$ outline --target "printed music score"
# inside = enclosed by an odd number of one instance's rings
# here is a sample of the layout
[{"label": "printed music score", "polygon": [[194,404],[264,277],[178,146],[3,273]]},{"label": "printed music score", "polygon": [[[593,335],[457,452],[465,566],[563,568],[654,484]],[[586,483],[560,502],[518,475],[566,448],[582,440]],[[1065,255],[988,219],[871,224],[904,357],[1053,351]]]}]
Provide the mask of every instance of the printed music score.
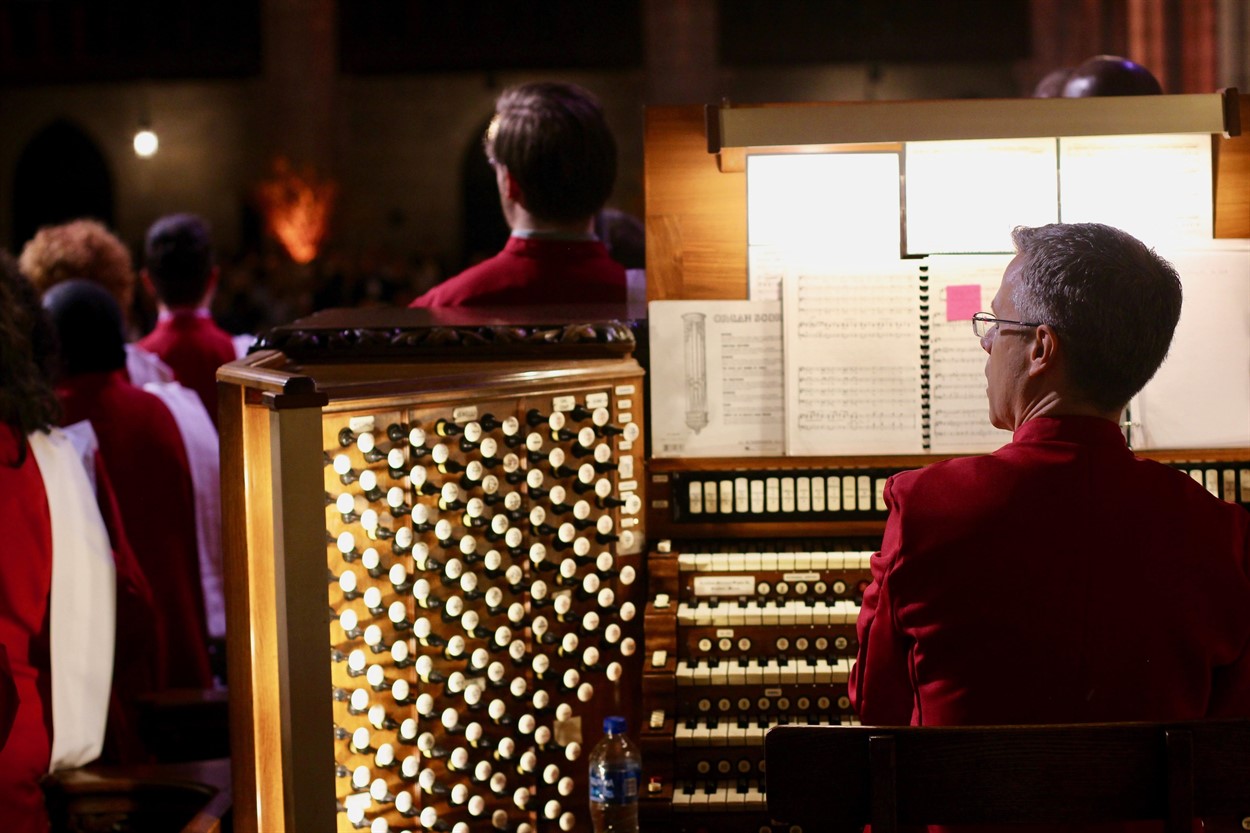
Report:
[{"label": "printed music score", "polygon": [[783,315],[785,339],[786,453],[793,455],[826,455],[852,453],[916,453],[923,452],[920,323],[921,317],[918,269],[915,262],[896,260],[844,265],[840,271],[787,273],[783,294]]},{"label": "printed music score", "polygon": [[1011,255],[936,255],[928,258],[929,340],[930,450],[936,453],[969,453],[994,451],[1010,440],[1010,433],[994,428],[989,420],[985,370],[987,355],[972,330],[971,319],[975,312],[989,310]]},{"label": "printed music score", "polygon": [[1057,151],[1055,138],[1028,138],[1020,139],[907,142],[904,148],[906,240],[907,254],[1012,252],[1010,232],[1017,225],[1037,226],[1058,221]]},{"label": "printed music score", "polygon": [[1201,249],[1170,251],[1160,247],[1159,253],[1172,262],[1181,278],[1183,291],[1182,312],[1169,353],[1159,370],[1129,406],[1130,444],[1136,449],[1242,447],[1250,445],[1250,242],[1243,240],[1218,240]]},{"label": "printed music score", "polygon": [[654,301],[648,306],[651,355],[666,357],[651,364],[653,457],[758,456],[781,454],[783,446],[784,406],[781,312],[779,301]]},{"label": "printed music score", "polygon": [[1171,241],[1201,244],[1211,239],[1213,231],[1212,145],[1209,134],[1069,137],[1059,138],[1060,216],[1064,223],[1097,222],[1120,228],[1154,247]]},{"label": "printed music score", "polygon": [[749,297],[753,300],[780,300],[783,274],[806,263],[817,270],[846,258],[896,258],[900,252],[900,224],[899,154],[895,152],[748,155],[746,169]]}]

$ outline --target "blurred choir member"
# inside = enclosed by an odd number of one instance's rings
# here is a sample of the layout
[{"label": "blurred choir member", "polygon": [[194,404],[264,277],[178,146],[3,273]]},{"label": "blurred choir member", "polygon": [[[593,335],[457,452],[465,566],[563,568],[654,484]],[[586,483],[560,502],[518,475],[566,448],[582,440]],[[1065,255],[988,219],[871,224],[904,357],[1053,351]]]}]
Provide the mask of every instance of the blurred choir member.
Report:
[{"label": "blurred choir member", "polygon": [[0,802],[7,832],[44,833],[49,824],[39,781],[46,772],[89,763],[108,748],[114,761],[142,759],[133,723],[133,697],[153,688],[153,655],[162,638],[149,587],[126,542],[106,474],[92,448],[90,426],[77,426],[74,435],[53,427],[60,409],[44,369],[36,359],[53,345],[34,290],[19,274],[12,259],[0,252],[0,517],[6,541],[0,551],[0,668],[0,712],[12,714],[12,728],[0,713]]},{"label": "blurred choir member", "polygon": [[[125,317],[133,307],[135,278],[130,255],[124,244],[98,221],[84,219],[42,228],[25,245],[19,259],[20,270],[41,294],[61,281],[78,278],[95,281],[111,293]],[[175,380],[173,371],[154,354],[134,344],[127,344],[125,369],[131,383],[141,386],[149,382],[167,382]]]},{"label": "blurred choir member", "polygon": [[145,266],[140,275],[159,302],[158,321],[153,331],[138,341],[139,346],[158,356],[172,369],[177,381],[198,394],[215,426],[217,417],[216,368],[237,358],[234,339],[213,321],[209,309],[218,279],[218,267],[214,264],[209,228],[202,218],[189,214],[175,214],[160,218],[148,230],[145,246]]},{"label": "blurred choir member", "polygon": [[103,464],[115,488],[124,528],[152,590],[166,639],[160,683],[165,687],[205,688],[212,684],[208,655],[206,619],[196,528],[195,497],[190,467],[177,421],[159,397],[132,384],[126,379],[122,313],[113,297],[95,282],[75,279],[58,283],[44,294],[43,302],[55,326],[60,345],[60,372],[56,388],[66,424],[88,419],[98,437]]},{"label": "blurred choir member", "polygon": [[1066,67],[1054,70],[1046,75],[1036,86],[1032,98],[1066,98],[1162,94],[1162,88],[1159,82],[1147,68],[1126,58],[1110,55],[1098,55],[1088,59],[1075,68]]},{"label": "blurred choir member", "polygon": [[511,87],[498,98],[495,115],[484,138],[484,150],[496,176],[501,205],[512,234],[502,252],[441,283],[412,302],[412,307],[434,307],[568,303],[621,303],[627,298],[625,267],[613,260],[602,242],[594,234],[595,218],[612,193],[616,172],[616,144],[597,99],[585,89],[571,84],[543,82]]},{"label": "blurred choir member", "polygon": [[[194,536],[201,589],[197,596],[203,600],[195,609],[203,610],[206,632],[215,639],[224,638],[225,624],[220,522],[219,445],[214,421],[197,392],[174,381],[174,373],[156,354],[136,344],[123,344],[125,359],[122,380],[160,398],[177,424],[177,434],[184,448],[184,465],[190,468],[193,487],[194,522],[188,527]],[[123,339],[126,331],[125,312],[133,302],[136,279],[127,247],[102,225],[94,220],[81,220],[43,228],[24,247],[19,264],[24,275],[45,295],[62,281],[80,279],[96,283],[112,296],[123,318]],[[114,477],[124,509],[141,501],[141,497],[128,495],[128,489]],[[79,337],[73,343],[89,363],[96,345]],[[129,470],[129,478],[136,479],[137,471]],[[105,336],[111,346],[113,339],[111,332]],[[175,264],[188,258],[173,257]],[[79,412],[78,418],[86,418],[86,412]],[[108,465],[122,466],[118,460]],[[136,550],[146,550],[136,542]]]}]

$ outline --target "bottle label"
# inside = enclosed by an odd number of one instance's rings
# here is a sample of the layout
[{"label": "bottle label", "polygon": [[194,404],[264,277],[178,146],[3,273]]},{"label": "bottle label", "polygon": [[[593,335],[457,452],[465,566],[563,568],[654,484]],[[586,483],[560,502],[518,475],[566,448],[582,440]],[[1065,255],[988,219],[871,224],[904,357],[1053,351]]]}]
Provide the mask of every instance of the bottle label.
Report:
[{"label": "bottle label", "polygon": [[641,772],[638,766],[630,766],[623,769],[609,769],[600,773],[597,767],[592,769],[590,776],[590,801],[618,805],[636,804],[638,800],[638,790]]}]

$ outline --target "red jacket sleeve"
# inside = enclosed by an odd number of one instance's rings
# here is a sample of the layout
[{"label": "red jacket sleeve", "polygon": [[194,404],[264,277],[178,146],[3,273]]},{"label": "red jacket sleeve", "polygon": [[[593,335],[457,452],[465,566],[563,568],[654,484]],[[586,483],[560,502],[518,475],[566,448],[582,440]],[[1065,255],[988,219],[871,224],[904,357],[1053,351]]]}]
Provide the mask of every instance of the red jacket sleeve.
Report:
[{"label": "red jacket sleeve", "polygon": [[852,703],[864,725],[908,725],[912,721],[914,697],[910,674],[911,640],[897,627],[895,603],[890,591],[890,575],[899,558],[900,520],[893,493],[894,480],[886,483],[885,496],[889,513],[881,551],[873,555],[871,562],[873,580],[865,592],[857,622],[858,656],[850,675],[849,694]]}]

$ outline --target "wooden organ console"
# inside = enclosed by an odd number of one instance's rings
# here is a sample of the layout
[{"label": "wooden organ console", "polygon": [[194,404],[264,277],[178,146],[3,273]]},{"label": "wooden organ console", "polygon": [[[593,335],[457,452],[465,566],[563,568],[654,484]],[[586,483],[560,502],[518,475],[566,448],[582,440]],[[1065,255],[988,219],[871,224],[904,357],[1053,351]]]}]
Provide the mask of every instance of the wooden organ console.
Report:
[{"label": "wooden organ console", "polygon": [[[578,318],[547,310],[548,324],[518,324],[486,311],[325,312],[271,333],[265,349],[220,371],[235,824],[244,833],[321,829],[539,833],[589,830],[586,755],[606,714],[624,714],[643,751],[642,823],[646,831],[802,832],[768,815],[763,737],[779,723],[854,723],[846,678],[857,652],[855,623],[885,523],[884,482],[892,473],[946,459],[941,454],[682,458],[651,458],[644,400],[674,395],[645,387],[646,347],[621,320],[643,318],[641,310]],[[693,107],[649,108],[645,129],[649,299],[745,299],[747,292],[745,159],[750,153],[897,149],[910,138],[987,138],[1007,124],[1020,135],[1060,135],[1077,107],[1085,133],[1125,117],[1141,130],[1188,107],[1188,95],[1150,101],[888,102],[839,105],[744,108],[728,140],[716,111]],[[1250,238],[1250,138],[1215,138],[1215,237]],[[1146,454],[1184,470],[1220,497],[1250,507],[1250,448],[1179,448]],[[1240,97],[1240,118],[1250,124],[1250,97]]]},{"label": "wooden organ console", "polygon": [[266,349],[222,370],[223,443],[232,448],[223,513],[227,520],[231,590],[230,670],[237,824],[240,830],[499,831],[540,833],[589,829],[587,756],[606,714],[623,714],[636,724],[643,606],[643,379],[629,326],[613,322],[538,327],[504,324],[467,313],[419,326],[423,312],[394,310],[380,316],[334,310],[269,333]]},{"label": "wooden organ console", "polygon": [[[870,580],[868,558],[880,545],[886,514],[881,492],[888,475],[948,458],[947,454],[909,456],[648,458],[648,592],[644,628],[642,744],[644,760],[643,827],[647,830],[732,833],[799,833],[797,827],[769,818],[762,735],[777,724],[855,723],[846,692],[846,677],[857,653],[855,625],[864,588]],[[1161,124],[1199,97],[1171,96],[1164,99],[1073,101],[890,102],[834,104],[648,108],[645,139],[648,298],[656,300],[728,300],[748,298],[746,157],[754,153],[896,151],[908,140],[978,138],[1066,135],[1065,130],[1125,132],[1112,122],[1131,120],[1139,132],[1186,132]],[[1250,238],[1250,137],[1215,137],[1215,237]],[[1146,454],[1188,472],[1218,497],[1250,508],[1250,448],[1161,450]],[[1250,123],[1250,98],[1224,95],[1205,102],[1218,124]]]}]

